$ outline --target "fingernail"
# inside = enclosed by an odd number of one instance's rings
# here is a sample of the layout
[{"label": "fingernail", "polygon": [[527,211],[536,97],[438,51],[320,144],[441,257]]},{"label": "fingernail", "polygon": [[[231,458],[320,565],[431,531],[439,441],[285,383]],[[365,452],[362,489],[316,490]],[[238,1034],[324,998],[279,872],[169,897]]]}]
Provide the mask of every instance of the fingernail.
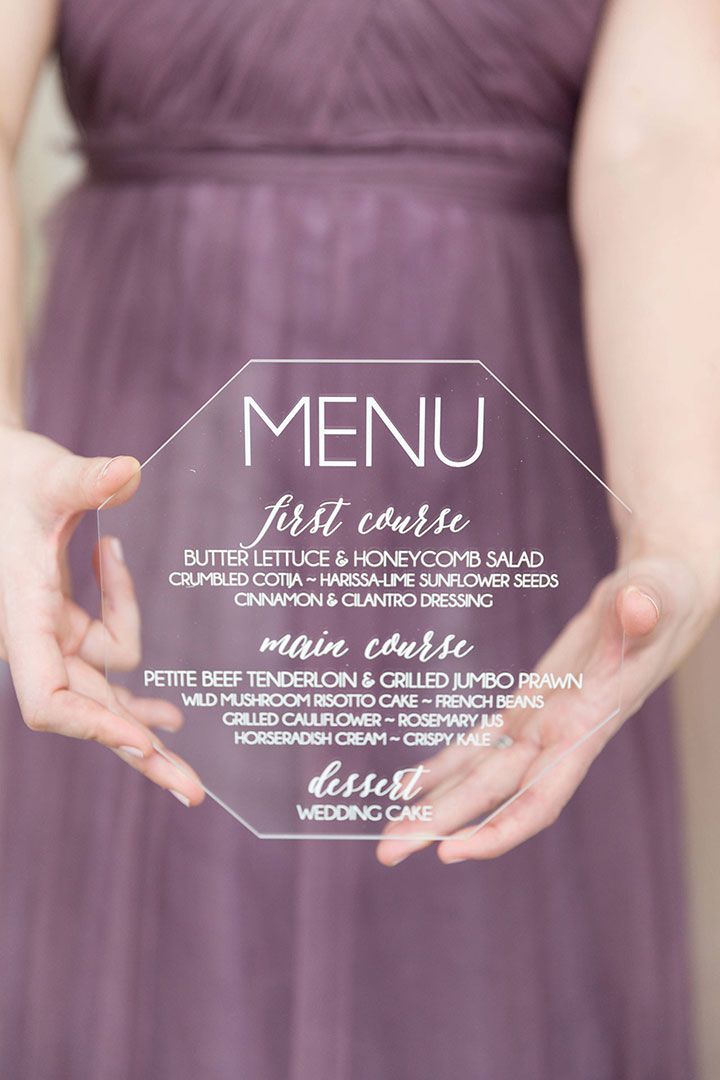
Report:
[{"label": "fingernail", "polygon": [[408,837],[405,841],[406,849],[403,854],[399,855],[396,860],[392,862],[392,866],[397,865],[410,856],[426,849],[429,845],[430,841],[424,838],[413,839],[412,837]]},{"label": "fingernail", "polygon": [[661,612],[659,603],[653,596],[646,592],[640,589],[641,595],[642,595],[651,602],[657,613],[658,619],[660,618]]},{"label": "fingernail", "polygon": [[190,802],[187,796],[181,792],[175,789],[169,789],[170,793],[179,801],[186,807],[190,807]]},{"label": "fingernail", "polygon": [[117,748],[119,752],[121,752],[133,757],[142,758],[145,756],[142,750],[134,746],[128,745],[122,745]]},{"label": "fingernail", "polygon": [[153,740],[152,743],[154,750],[159,753],[171,764],[184,775],[193,781],[195,778],[191,771],[181,763],[174,757],[170,755],[164,746],[158,740]]},{"label": "fingernail", "polygon": [[124,557],[122,544],[119,538],[115,537],[111,537],[109,544],[110,548],[115,559],[120,563],[124,563]]},{"label": "fingernail", "polygon": [[457,857],[453,858],[444,860],[445,864],[448,865],[459,863],[467,861],[466,857]]},{"label": "fingernail", "polygon": [[107,474],[114,461],[118,460],[119,456],[115,456],[107,461],[104,466],[103,466],[99,475],[100,479],[104,478]]},{"label": "fingernail", "polygon": [[635,585],[630,585],[627,590],[628,592],[632,591],[637,593],[642,597],[648,600],[653,606],[659,618],[660,618],[661,613],[659,601],[649,593]]},{"label": "fingernail", "polygon": [[394,858],[389,864],[392,867],[396,866],[403,862],[407,857],[411,853],[407,852]]}]

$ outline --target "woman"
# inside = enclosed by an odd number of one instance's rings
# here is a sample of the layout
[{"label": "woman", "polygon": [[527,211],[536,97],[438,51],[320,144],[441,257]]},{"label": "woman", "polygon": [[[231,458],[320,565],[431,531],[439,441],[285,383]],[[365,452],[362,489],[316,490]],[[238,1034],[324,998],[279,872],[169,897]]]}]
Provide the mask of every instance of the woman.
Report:
[{"label": "woman", "polygon": [[[0,330],[3,358],[0,574],[0,630],[22,716],[30,729],[91,739],[117,752],[29,733],[6,701],[3,740],[2,1065],[15,1080],[195,1077],[244,1080],[513,1079],[679,1080],[692,1074],[675,766],[666,692],[654,693],[699,636],[718,603],[720,375],[715,346],[715,260],[720,230],[720,74],[713,55],[720,19],[711,0],[613,1],[606,10],[583,0],[383,0],[175,0],[12,1],[0,15],[3,172]],[[411,842],[384,841],[375,861],[369,845],[260,843],[211,805],[187,811],[158,787],[195,806],[203,791],[154,749],[157,729],[178,723],[172,709],[125,696],[106,710],[99,672],[104,632],[86,611],[91,595],[66,598],[63,550],[80,514],[122,489],[141,460],[249,356],[484,357],[596,471],[602,467],[591,403],[592,386],[608,483],[633,509],[634,533],[622,535],[617,565],[630,584],[604,573],[607,536],[587,535],[589,603],[568,631],[571,649],[626,643],[627,724],[609,744],[606,730],[487,828],[416,854]],[[66,201],[57,220],[54,270],[31,365],[29,413],[21,415],[11,165],[37,69],[55,42],[89,162],[89,179]],[[121,671],[137,658],[137,620],[129,576],[115,544],[101,545],[113,663]],[[577,250],[580,258],[588,369],[584,366]],[[591,773],[563,810],[596,755]]]}]

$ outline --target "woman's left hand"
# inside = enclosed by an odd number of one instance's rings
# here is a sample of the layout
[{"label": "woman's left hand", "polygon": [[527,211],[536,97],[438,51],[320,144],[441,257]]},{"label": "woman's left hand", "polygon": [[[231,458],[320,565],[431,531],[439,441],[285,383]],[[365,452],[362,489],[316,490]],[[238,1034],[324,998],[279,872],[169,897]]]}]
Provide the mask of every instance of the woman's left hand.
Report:
[{"label": "woman's left hand", "polygon": [[[543,709],[508,713],[504,730],[513,741],[504,748],[474,749],[451,747],[424,763],[430,770],[430,783],[416,801],[433,807],[432,834],[449,837],[438,844],[438,856],[443,863],[491,858],[505,853],[554,822],[609,739],[673,671],[692,646],[714,613],[714,602],[704,594],[697,575],[684,560],[665,556],[636,558],[599,582],[584,608],[568,624],[534,670],[541,672],[583,672],[583,689],[556,691],[546,698]],[[418,837],[420,827],[410,822],[389,826],[376,851],[380,862],[391,867],[432,842]],[[490,818],[479,828],[478,821],[484,817]],[[617,674],[622,659],[621,684]]]}]

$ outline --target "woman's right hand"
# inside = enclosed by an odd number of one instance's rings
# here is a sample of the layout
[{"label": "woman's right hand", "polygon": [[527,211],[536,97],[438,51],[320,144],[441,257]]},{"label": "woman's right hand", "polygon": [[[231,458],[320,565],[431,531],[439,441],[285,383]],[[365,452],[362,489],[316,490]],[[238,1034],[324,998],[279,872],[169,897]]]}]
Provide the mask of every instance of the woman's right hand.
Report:
[{"label": "woman's right hand", "polygon": [[56,733],[100,742],[154,782],[174,793],[185,805],[197,805],[205,796],[198,777],[187,764],[168,751],[154,733],[159,729],[176,730],[182,722],[180,710],[165,700],[136,697],[120,686],[107,685],[104,673],[106,657],[109,670],[125,671],[135,667],[140,661],[140,618],[131,577],[122,557],[122,547],[114,537],[102,538],[92,557],[99,584],[101,564],[105,623],[93,618],[72,599],[66,565],[66,547],[84,511],[95,510],[114,494],[114,505],[128,501],[140,482],[139,463],[134,457],[88,458],[77,456],[45,437],[16,428],[1,427],[0,434],[0,653],[8,662],[24,722],[34,731]]}]

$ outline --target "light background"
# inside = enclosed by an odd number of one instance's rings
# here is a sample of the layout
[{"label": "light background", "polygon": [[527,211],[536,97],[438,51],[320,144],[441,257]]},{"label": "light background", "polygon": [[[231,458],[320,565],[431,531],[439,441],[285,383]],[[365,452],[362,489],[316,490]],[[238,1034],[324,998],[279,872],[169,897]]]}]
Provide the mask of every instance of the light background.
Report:
[{"label": "light background", "polygon": [[[720,933],[720,778],[716,772],[720,764],[720,727],[715,699],[715,683],[720,655],[720,620],[686,663],[675,681],[679,717],[678,728],[683,770],[686,829],[695,974],[695,1009],[700,1055],[698,1077],[680,1077],[676,1080],[716,1080],[720,1075]],[[45,257],[42,227],[43,216],[61,192],[79,176],[80,164],[69,150],[74,134],[63,108],[56,70],[50,64],[41,79],[20,153],[19,182],[23,240],[25,254],[27,311],[30,318],[42,293]]]}]

